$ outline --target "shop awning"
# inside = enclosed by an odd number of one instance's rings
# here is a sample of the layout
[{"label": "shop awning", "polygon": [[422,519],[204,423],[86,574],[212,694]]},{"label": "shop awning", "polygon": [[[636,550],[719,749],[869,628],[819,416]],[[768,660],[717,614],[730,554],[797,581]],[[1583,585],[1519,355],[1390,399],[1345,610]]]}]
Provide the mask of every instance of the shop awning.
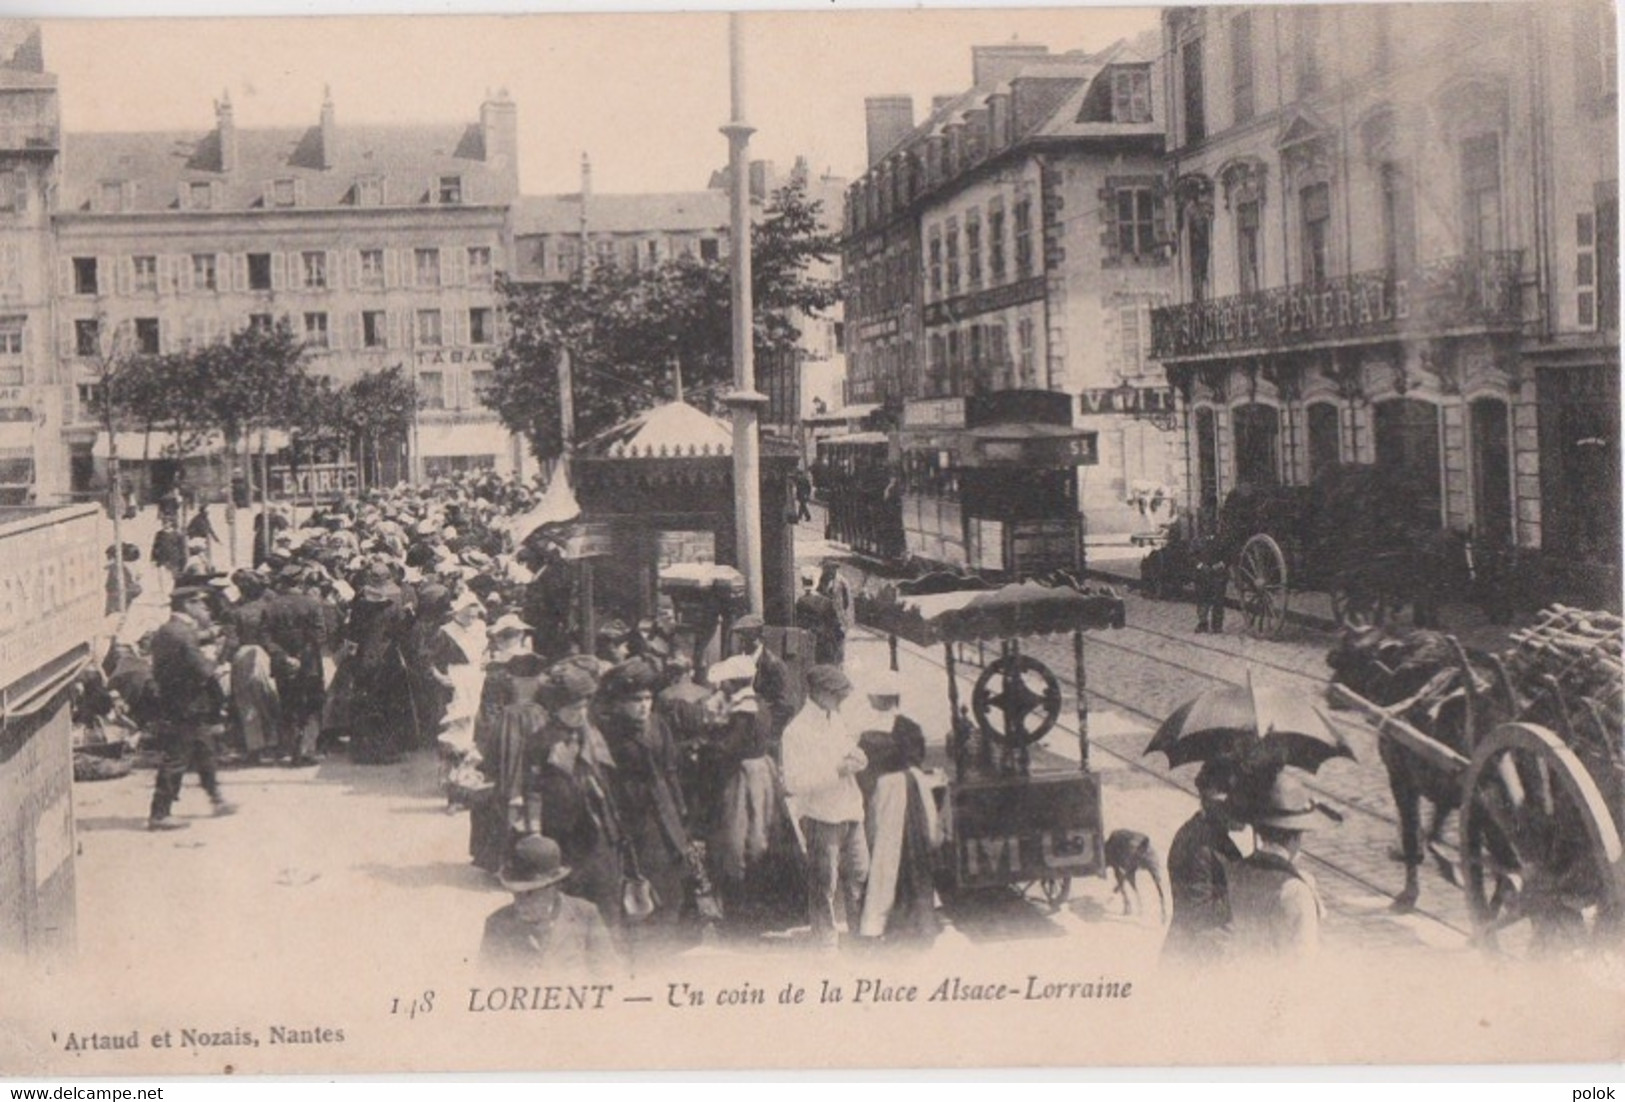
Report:
[{"label": "shop awning", "polygon": [[[141,461],[144,456],[153,459],[178,458],[175,436],[169,432],[155,431],[149,435],[143,432],[120,432],[116,434],[118,452],[121,462]],[[224,438],[218,433],[208,433],[197,446],[186,453],[187,457],[201,457],[219,454],[224,450]],[[271,453],[279,452],[290,444],[287,431],[272,429],[265,433],[265,450]],[[111,455],[108,434],[100,431],[92,445],[92,455],[99,459],[107,459]],[[256,431],[245,441],[238,444],[239,453],[246,447],[257,456],[261,449],[260,433]]]},{"label": "shop awning", "polygon": [[510,437],[499,425],[492,422],[478,423],[454,423],[448,424],[420,423],[416,435],[418,450],[424,457],[500,456],[508,450]]}]

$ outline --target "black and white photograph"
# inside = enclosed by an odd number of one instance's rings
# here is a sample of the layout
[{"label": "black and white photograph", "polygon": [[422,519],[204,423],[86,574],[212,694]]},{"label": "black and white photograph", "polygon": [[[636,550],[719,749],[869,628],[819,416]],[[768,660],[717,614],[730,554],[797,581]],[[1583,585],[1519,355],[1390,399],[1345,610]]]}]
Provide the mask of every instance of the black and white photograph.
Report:
[{"label": "black and white photograph", "polygon": [[256,1076],[800,1069],[1596,1064],[1625,1060],[1625,624],[1622,612],[1618,40],[1612,0],[271,16],[0,18],[0,1077]]}]

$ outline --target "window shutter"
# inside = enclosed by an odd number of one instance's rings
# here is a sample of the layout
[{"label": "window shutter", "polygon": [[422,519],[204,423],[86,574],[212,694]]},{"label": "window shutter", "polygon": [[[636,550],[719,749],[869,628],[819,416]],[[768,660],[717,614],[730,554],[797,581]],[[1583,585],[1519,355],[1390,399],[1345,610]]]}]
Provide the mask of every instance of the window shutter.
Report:
[{"label": "window shutter", "polygon": [[351,312],[345,316],[345,346],[354,349],[360,349],[364,347],[362,317],[359,312]]},{"label": "window shutter", "polygon": [[305,276],[302,256],[300,252],[289,252],[287,256],[288,272],[288,282],[291,289],[306,289]]},{"label": "window shutter", "polygon": [[356,250],[347,250],[343,253],[345,270],[345,286],[353,290],[359,286],[360,278],[360,253]]},{"label": "window shutter", "polygon": [[175,258],[174,268],[176,273],[177,289],[180,294],[190,293],[193,289],[193,280],[192,261],[190,255],[183,255]]},{"label": "window shutter", "polygon": [[456,347],[465,347],[470,343],[469,338],[470,319],[467,309],[455,309],[450,312],[451,330],[449,343]]},{"label": "window shutter", "polygon": [[448,285],[455,286],[461,286],[467,283],[467,248],[450,248],[441,250],[445,265],[445,280]]},{"label": "window shutter", "polygon": [[327,288],[337,289],[343,286],[340,266],[343,254],[333,250],[327,250],[325,256],[325,276]]},{"label": "window shutter", "polygon": [[68,257],[61,257],[58,262],[59,282],[59,294],[65,296],[73,294],[74,288],[73,268],[72,259]]},{"label": "window shutter", "polygon": [[270,253],[271,285],[273,290],[285,290],[287,283],[286,257],[281,252]]},{"label": "window shutter", "polygon": [[1097,196],[1104,226],[1101,243],[1106,255],[1113,257],[1118,256],[1117,200],[1115,191],[1109,187],[1098,190]]},{"label": "window shutter", "polygon": [[401,316],[398,312],[390,311],[386,317],[386,342],[388,347],[392,349],[401,349],[406,347],[401,326]]},{"label": "window shutter", "polygon": [[118,258],[114,261],[116,274],[116,288],[119,295],[125,296],[130,295],[133,291],[134,274],[133,269],[133,259],[127,256]]},{"label": "window shutter", "polygon": [[248,260],[246,254],[230,254],[227,258],[230,269],[230,285],[232,290],[242,292],[248,290]]},{"label": "window shutter", "polygon": [[58,336],[59,346],[59,359],[68,359],[76,356],[76,339],[75,328],[73,320],[68,318],[62,318],[59,324],[59,332]]},{"label": "window shutter", "polygon": [[385,287],[393,289],[400,287],[400,261],[397,249],[390,248],[383,249]]}]

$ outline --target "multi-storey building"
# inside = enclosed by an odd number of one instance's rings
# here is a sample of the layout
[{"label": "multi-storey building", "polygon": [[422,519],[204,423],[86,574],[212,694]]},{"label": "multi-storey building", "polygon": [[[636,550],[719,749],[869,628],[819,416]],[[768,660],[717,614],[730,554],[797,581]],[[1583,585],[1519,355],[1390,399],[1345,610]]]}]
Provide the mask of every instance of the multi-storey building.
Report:
[{"label": "multi-storey building", "polygon": [[1601,568],[1617,592],[1619,559],[1617,129],[1613,28],[1607,3],[1513,4],[1192,7],[1168,10],[1162,18],[1169,93],[1169,173],[1177,206],[1178,304],[1153,312],[1153,352],[1184,399],[1186,482],[1191,507],[1211,512],[1235,484],[1305,484],[1331,463],[1374,462],[1402,474],[1418,492],[1420,521],[1475,532],[1482,539]]},{"label": "multi-storey building", "polygon": [[1148,480],[1163,485],[1172,475],[1171,433],[1116,410],[1140,404],[1142,391],[1158,404],[1163,379],[1147,358],[1150,308],[1168,300],[1171,271],[1163,173],[1160,66],[1146,54],[1123,42],[1101,53],[1051,55],[1043,46],[1009,45],[974,49],[974,86],[959,95],[939,98],[924,123],[914,127],[906,96],[869,100],[870,169],[848,192],[849,397],[902,405],[908,423],[907,403],[1019,389],[1055,390],[1074,396],[1076,425],[1097,433],[1098,465],[1082,473],[1080,506],[1091,530],[1121,532],[1144,523],[1128,504],[1130,487]]}]

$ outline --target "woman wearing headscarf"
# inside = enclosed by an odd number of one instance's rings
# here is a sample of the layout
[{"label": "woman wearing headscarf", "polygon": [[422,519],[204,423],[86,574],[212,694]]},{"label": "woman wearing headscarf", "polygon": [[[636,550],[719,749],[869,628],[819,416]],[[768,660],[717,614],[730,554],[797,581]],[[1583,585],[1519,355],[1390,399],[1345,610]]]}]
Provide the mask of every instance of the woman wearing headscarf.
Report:
[{"label": "woman wearing headscarf", "polygon": [[602,736],[589,719],[589,707],[598,686],[595,678],[580,663],[567,660],[552,667],[541,688],[541,701],[551,714],[541,740],[546,749],[533,786],[540,801],[541,833],[556,840],[573,872],[566,890],[594,903],[612,930],[620,929],[623,919],[623,833],[619,811],[614,801],[613,760]]},{"label": "woman wearing headscarf", "polygon": [[610,669],[601,686],[602,732],[616,766],[613,772],[614,798],[625,834],[629,872],[643,876],[653,890],[654,910],[633,928],[633,956],[673,950],[683,906],[687,856],[691,845],[685,822],[685,810],[678,776],[679,758],[674,738],[653,710],[654,692],[661,678],[655,663],[636,657]]}]

